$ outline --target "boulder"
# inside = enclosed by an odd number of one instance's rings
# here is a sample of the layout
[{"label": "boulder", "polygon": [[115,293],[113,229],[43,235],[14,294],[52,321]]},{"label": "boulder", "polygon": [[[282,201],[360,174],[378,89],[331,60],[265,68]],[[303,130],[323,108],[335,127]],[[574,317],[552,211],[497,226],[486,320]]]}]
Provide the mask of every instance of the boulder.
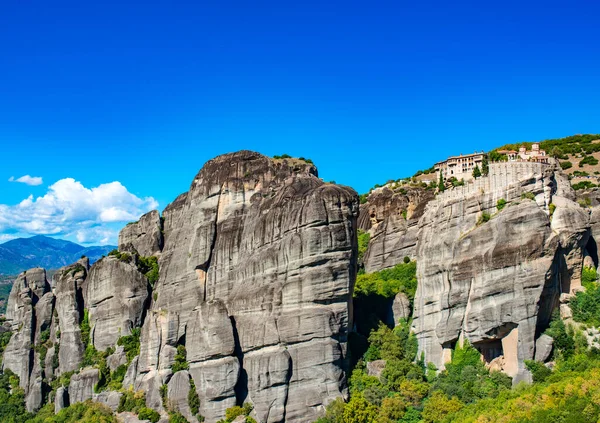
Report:
[{"label": "boulder", "polygon": [[542,334],[536,341],[535,356],[535,360],[541,362],[546,362],[550,356],[553,347],[553,343],[554,339],[548,335]]}]

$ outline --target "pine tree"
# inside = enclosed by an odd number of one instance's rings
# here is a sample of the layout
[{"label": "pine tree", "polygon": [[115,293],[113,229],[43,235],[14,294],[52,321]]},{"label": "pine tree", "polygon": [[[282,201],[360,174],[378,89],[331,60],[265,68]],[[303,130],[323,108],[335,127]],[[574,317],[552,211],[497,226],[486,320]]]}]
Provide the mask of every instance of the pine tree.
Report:
[{"label": "pine tree", "polygon": [[474,169],[472,174],[474,178],[477,178],[481,176],[481,172],[477,164]]},{"label": "pine tree", "polygon": [[439,191],[442,192],[445,190],[445,187],[443,175],[442,171],[440,169],[440,174],[438,186]]},{"label": "pine tree", "polygon": [[483,176],[487,176],[489,172],[489,168],[488,161],[487,157],[484,156],[482,162],[482,168],[481,172]]}]

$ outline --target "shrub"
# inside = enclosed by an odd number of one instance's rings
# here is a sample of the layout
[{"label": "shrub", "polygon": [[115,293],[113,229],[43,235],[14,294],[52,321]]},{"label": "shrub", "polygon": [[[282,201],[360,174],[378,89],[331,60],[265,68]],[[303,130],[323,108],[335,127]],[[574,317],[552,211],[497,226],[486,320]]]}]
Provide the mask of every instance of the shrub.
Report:
[{"label": "shrub", "polygon": [[159,268],[158,261],[157,257],[153,256],[148,257],[140,256],[137,263],[138,270],[146,276],[152,288],[153,288],[159,277]]},{"label": "shrub", "polygon": [[477,225],[480,225],[487,222],[491,219],[491,215],[487,212],[484,211],[479,217],[477,221]]},{"label": "shrub", "polygon": [[122,393],[123,394],[120,399],[119,405],[116,412],[130,412],[137,413],[140,409],[145,407],[146,402],[145,397],[145,393],[142,391],[135,392],[130,389]]},{"label": "shrub", "polygon": [[411,261],[410,257],[406,256],[405,256],[403,260],[404,264],[409,264]]},{"label": "shrub", "polygon": [[526,199],[535,200],[535,194],[531,192],[526,192],[521,194],[521,199]]},{"label": "shrub", "polygon": [[377,272],[366,274],[361,274],[357,276],[354,292],[355,297],[360,296],[379,295],[388,298],[394,297],[398,292],[405,292],[410,299],[414,298],[417,284],[416,273],[416,262],[410,262],[408,263],[401,263],[390,269],[385,269]]},{"label": "shrub", "polygon": [[598,186],[590,181],[586,180],[585,181],[581,181],[572,185],[572,188],[575,190],[580,190],[594,188]]},{"label": "shrub", "polygon": [[550,203],[549,206],[549,213],[551,217],[554,213],[556,209],[556,205],[552,203]]},{"label": "shrub", "polygon": [[569,161],[564,161],[560,163],[561,168],[564,170],[568,169],[572,167],[572,163]]},{"label": "shrub", "polygon": [[595,157],[591,156],[585,156],[579,163],[579,167],[583,167],[587,164],[592,165],[596,165],[598,164],[598,160]]},{"label": "shrub", "polygon": [[88,345],[90,341],[90,331],[89,318],[89,314],[87,309],[84,309],[84,313],[82,321],[80,323],[80,327],[81,339],[84,346],[84,347]]},{"label": "shrub", "polygon": [[505,207],[507,203],[505,199],[499,199],[496,206],[498,211],[500,211]]},{"label": "shrub", "polygon": [[189,421],[181,414],[177,412],[173,412],[169,414],[169,423],[189,423]]},{"label": "shrub", "polygon": [[131,335],[123,336],[118,339],[117,345],[123,346],[129,363],[131,362],[135,356],[139,355],[140,349],[140,328],[133,328]]},{"label": "shrub", "polygon": [[542,363],[537,361],[531,360],[525,360],[525,364],[527,368],[532,374],[534,382],[543,382],[551,375],[552,371]]},{"label": "shrub", "polygon": [[181,370],[185,370],[189,369],[189,365],[186,359],[187,354],[186,349],[184,345],[177,345],[177,352],[174,358],[175,360],[172,366],[172,370],[174,373]]},{"label": "shrub", "polygon": [[366,251],[367,250],[370,239],[370,234],[367,232],[363,231],[359,229],[358,232],[358,260],[362,260]]},{"label": "shrub", "polygon": [[188,405],[190,408],[191,413],[195,416],[199,415],[200,400],[197,392],[193,378],[189,378],[190,385],[190,389],[188,395]]},{"label": "shrub", "polygon": [[138,415],[138,419],[141,420],[148,420],[153,423],[157,423],[160,419],[160,414],[156,411],[150,408],[146,407],[143,407],[139,409]]}]

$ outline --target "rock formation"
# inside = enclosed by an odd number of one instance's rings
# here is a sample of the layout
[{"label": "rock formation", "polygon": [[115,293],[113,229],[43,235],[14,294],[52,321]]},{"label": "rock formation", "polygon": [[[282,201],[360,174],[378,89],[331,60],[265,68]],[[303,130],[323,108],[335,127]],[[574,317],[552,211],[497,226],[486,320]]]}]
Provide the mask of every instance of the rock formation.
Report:
[{"label": "rock formation", "polygon": [[[107,389],[96,390],[111,373],[127,365],[122,389],[144,390],[148,406],[159,411],[178,410],[191,421],[197,420],[188,402],[193,388],[199,399],[199,413],[210,423],[223,418],[227,408],[245,402],[253,403],[253,416],[260,422],[311,422],[324,412],[324,405],[346,393],[346,341],[352,324],[351,297],[356,272],[358,196],[352,189],[322,182],[313,164],[299,159],[273,159],[247,151],[220,156],[206,163],[188,190],[165,209],[163,219],[153,211],[123,229],[119,237],[120,252],[101,259],[90,268],[85,260],[58,270],[50,286],[42,269],[34,269],[20,276],[11,294],[7,316],[15,332],[5,352],[4,365],[18,374],[28,399],[28,409],[36,410],[51,396],[57,411],[70,404],[90,399],[104,403],[115,410],[121,394]],[[150,256],[158,257],[160,277],[153,287],[139,265]],[[128,356],[120,339],[134,340],[137,328],[141,329],[139,356]],[[44,345],[53,355],[43,361],[48,372],[30,346]],[[41,381],[67,377],[70,383],[53,391]],[[181,362],[184,353],[185,370],[174,371],[173,366]]]},{"label": "rock formation", "polygon": [[[551,167],[532,163],[506,163],[490,165],[490,175],[456,192],[446,192],[430,202],[419,224],[417,255],[417,275],[419,282],[415,300],[413,328],[418,338],[420,351],[424,352],[426,360],[442,368],[456,342],[467,340],[480,350],[488,363],[501,355],[504,363],[503,370],[517,381],[530,378],[523,361],[533,359],[540,330],[547,326],[551,313],[557,306],[562,293],[569,295],[579,287],[582,262],[589,235],[589,218],[587,212],[570,199],[570,186],[564,186]],[[550,203],[557,208],[550,218]],[[507,201],[504,207],[497,205],[500,199]]]},{"label": "rock formation", "polygon": [[403,186],[399,187],[385,186],[371,192],[366,203],[361,206],[359,220],[359,229],[370,232],[371,238],[363,260],[365,269],[368,273],[381,270],[402,262],[405,256],[414,260],[416,255],[418,224],[428,202],[434,198],[434,192],[420,187]]},{"label": "rock formation", "polygon": [[157,298],[144,324],[141,350],[135,386],[146,389],[152,405],[161,408],[157,389],[168,381],[176,344],[185,344],[190,365],[189,372],[201,400],[201,413],[209,421],[218,420],[227,408],[244,401],[252,402],[259,421],[310,421],[321,412],[323,405],[345,392],[345,345],[350,323],[349,302],[355,274],[357,197],[353,190],[319,181],[314,166],[299,160],[273,160],[252,152],[239,152],[210,160],[196,177],[189,190],[164,210],[164,245],[160,260],[160,278],[156,288]]}]

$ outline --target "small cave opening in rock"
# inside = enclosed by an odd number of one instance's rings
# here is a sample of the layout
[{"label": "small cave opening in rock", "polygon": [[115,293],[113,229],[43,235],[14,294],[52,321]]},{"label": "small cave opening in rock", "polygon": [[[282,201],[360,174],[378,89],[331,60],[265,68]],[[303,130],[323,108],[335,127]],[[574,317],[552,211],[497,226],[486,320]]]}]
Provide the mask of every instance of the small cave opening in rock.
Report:
[{"label": "small cave opening in rock", "polygon": [[488,364],[498,357],[503,356],[504,354],[502,343],[501,339],[493,339],[475,343],[474,342],[473,347],[479,351],[485,363]]}]

